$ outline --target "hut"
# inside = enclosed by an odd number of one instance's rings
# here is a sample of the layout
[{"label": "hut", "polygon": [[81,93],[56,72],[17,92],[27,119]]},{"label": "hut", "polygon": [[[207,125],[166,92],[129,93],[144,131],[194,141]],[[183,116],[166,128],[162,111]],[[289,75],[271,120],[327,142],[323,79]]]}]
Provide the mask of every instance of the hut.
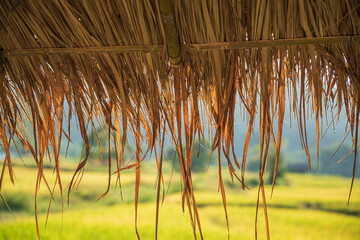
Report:
[{"label": "hut", "polygon": [[[61,184],[59,150],[61,138],[68,137],[71,127],[67,123],[71,116],[76,116],[86,148],[73,179],[78,175],[86,164],[90,148],[87,130],[93,128],[95,119],[101,118],[111,132],[117,136],[110,143],[116,148],[118,165],[117,176],[122,172],[122,155],[129,130],[135,134],[137,150],[135,163],[129,167],[136,167],[136,205],[141,173],[141,142],[146,141],[149,149],[161,149],[165,134],[169,135],[178,151],[184,188],[183,200],[188,207],[193,228],[201,231],[195,202],[190,168],[195,140],[204,136],[204,124],[210,124],[214,133],[212,149],[218,157],[219,183],[226,212],[225,192],[221,175],[222,161],[226,162],[231,176],[239,179],[245,189],[245,167],[248,145],[254,126],[255,115],[259,115],[261,136],[259,162],[260,196],[264,196],[263,177],[266,170],[268,149],[273,147],[276,152],[274,181],[279,156],[285,107],[290,109],[299,125],[301,142],[310,163],[305,122],[308,115],[314,115],[317,123],[317,139],[319,139],[319,122],[329,108],[336,108],[338,112],[345,109],[353,140],[356,164],[360,103],[360,2],[355,0],[325,0],[321,1],[287,0],[209,0],[205,1],[139,0],[135,1],[57,0],[3,0],[0,4],[0,143],[6,155],[0,180],[0,195],[4,172],[9,170],[11,181],[14,181],[9,147],[15,136],[33,157],[38,167],[38,181],[44,177],[42,173],[44,158],[50,151],[53,155],[59,190],[63,189]],[[242,156],[234,156],[234,109],[237,104],[247,114],[247,135]],[[24,122],[27,118],[32,123],[34,142],[27,136]],[[162,172],[162,156],[158,158],[159,186]],[[64,112],[64,104],[69,105],[69,115]],[[286,107],[285,98],[289,98],[290,105]],[[75,186],[72,180],[69,191]],[[356,174],[354,166],[352,182]]]}]

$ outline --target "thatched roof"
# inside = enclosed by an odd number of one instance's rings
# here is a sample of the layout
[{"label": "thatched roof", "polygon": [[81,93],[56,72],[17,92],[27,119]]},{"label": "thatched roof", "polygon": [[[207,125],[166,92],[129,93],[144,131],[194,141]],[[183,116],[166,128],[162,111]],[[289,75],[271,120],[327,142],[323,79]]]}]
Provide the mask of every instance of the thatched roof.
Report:
[{"label": "thatched roof", "polygon": [[[121,169],[122,154],[128,130],[135,133],[137,146],[136,169],[136,197],[138,192],[141,167],[141,143],[144,139],[150,148],[161,148],[164,137],[161,130],[170,135],[179,152],[184,186],[184,200],[188,205],[195,232],[198,217],[192,187],[190,168],[195,138],[202,137],[205,121],[210,122],[214,132],[212,149],[217,153],[219,165],[219,182],[226,211],[225,196],[221,173],[221,161],[228,162],[230,176],[235,176],[235,168],[242,170],[239,177],[245,189],[244,174],[248,143],[254,126],[255,114],[260,115],[261,147],[259,176],[261,184],[259,190],[264,195],[262,181],[266,168],[268,147],[275,147],[278,162],[285,108],[289,107],[298,121],[302,144],[309,157],[305,124],[307,117],[307,108],[315,115],[317,123],[317,134],[319,139],[319,120],[329,107],[337,107],[338,111],[345,108],[355,147],[357,145],[360,104],[360,4],[357,0],[296,1],[230,0],[189,1],[143,0],[132,1],[62,0],[25,0],[21,1],[3,0],[0,4],[0,46],[1,50],[0,81],[0,137],[6,155],[0,182],[0,193],[4,172],[7,167],[13,181],[9,147],[14,137],[18,137],[26,149],[32,154],[38,165],[38,179],[43,178],[42,169],[44,157],[51,148],[55,160],[59,186],[61,190],[59,149],[61,138],[69,135],[71,127],[67,122],[72,115],[76,116],[86,147],[84,155],[75,174],[79,173],[86,163],[89,151],[87,130],[94,127],[93,121],[101,117],[115,137],[110,143],[118,150],[118,175]],[[234,109],[237,104],[248,114],[248,129],[243,154],[240,161],[233,155],[235,166],[230,160],[234,146]],[[33,125],[35,136],[35,144],[31,144],[32,137],[25,134],[24,119],[29,119]],[[64,104],[70,104],[70,114],[64,113]],[[291,105],[285,107],[285,99],[288,95]],[[160,176],[162,154],[158,158]],[[141,128],[145,129],[146,135],[141,135]],[[184,156],[181,150],[184,145],[186,150]],[[220,159],[222,151],[226,159]],[[277,132],[273,131],[277,124]]]}]

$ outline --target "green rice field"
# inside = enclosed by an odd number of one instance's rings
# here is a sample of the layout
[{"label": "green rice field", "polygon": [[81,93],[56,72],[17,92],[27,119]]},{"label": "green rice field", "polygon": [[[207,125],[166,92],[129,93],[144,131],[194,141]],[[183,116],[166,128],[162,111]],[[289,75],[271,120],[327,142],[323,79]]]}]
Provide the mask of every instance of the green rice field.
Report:
[{"label": "green rice field", "polygon": [[[347,202],[351,179],[335,176],[327,176],[312,174],[287,174],[278,183],[271,198],[271,185],[266,187],[270,231],[271,239],[360,239],[360,180],[356,178],[349,206]],[[112,186],[108,195],[99,201],[96,200],[105,192],[108,176],[105,169],[93,167],[85,170],[83,178],[77,190],[73,191],[70,196],[70,205],[67,204],[67,189],[64,190],[63,211],[61,198],[57,187],[54,200],[46,228],[45,222],[49,201],[49,193],[43,182],[38,197],[40,239],[136,239],[134,208],[134,188],[135,174],[133,170],[125,171],[121,175],[122,200],[119,187],[115,187],[116,177],[113,177]],[[198,205],[204,239],[227,239],[229,234],[230,239],[255,239],[255,219],[257,195],[258,191],[256,174],[247,172],[246,179],[250,190],[242,190],[240,182],[233,183],[224,169],[229,225],[229,231],[227,231],[226,220],[218,185],[217,168],[210,167],[207,172],[198,173],[193,176],[196,200]],[[14,213],[12,216],[1,201],[0,207],[0,239],[37,239],[34,211],[34,198],[36,175],[37,170],[30,167],[26,168],[20,165],[15,168],[16,181],[14,186],[10,184],[10,180],[6,176],[2,193]],[[180,175],[175,172],[171,175],[171,167],[166,165],[164,169],[164,187],[166,194],[164,201],[160,207],[158,239],[194,239],[188,211],[183,212],[181,204],[181,187]],[[138,210],[138,227],[141,239],[155,239],[156,186],[157,174],[155,162],[149,161],[143,164],[142,168],[139,205]],[[260,206],[258,221],[258,239],[266,239],[266,234],[263,210]],[[68,185],[73,173],[68,165],[61,174],[64,187]],[[56,176],[49,168],[44,172],[52,187]]]}]

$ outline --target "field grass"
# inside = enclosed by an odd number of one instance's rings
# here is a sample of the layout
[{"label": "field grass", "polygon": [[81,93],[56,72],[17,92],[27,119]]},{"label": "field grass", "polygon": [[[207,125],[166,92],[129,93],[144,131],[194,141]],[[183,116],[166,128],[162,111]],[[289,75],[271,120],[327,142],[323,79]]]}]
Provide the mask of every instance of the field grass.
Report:
[{"label": "field grass", "polygon": [[[351,179],[334,176],[321,176],[313,174],[286,174],[276,187],[273,195],[270,200],[270,186],[266,187],[271,239],[360,239],[360,191],[358,178],[355,183],[350,205],[346,205]],[[47,226],[45,230],[45,218],[49,200],[49,195],[44,183],[40,189],[38,202],[41,239],[136,239],[134,220],[134,185],[135,176],[133,171],[124,172],[121,177],[122,185],[123,203],[120,197],[119,189],[113,186],[109,194],[96,203],[96,199],[106,190],[107,176],[105,171],[86,171],[78,190],[71,194],[69,207],[64,198],[64,212],[61,211],[61,197],[56,194]],[[229,233],[231,239],[254,239],[256,200],[257,195],[256,174],[248,173],[246,177],[250,190],[243,191],[239,183],[232,183],[228,177],[224,178],[226,187],[230,232],[227,232],[224,210],[222,205],[221,194],[217,192],[217,169],[210,168],[207,172],[193,175],[204,239],[227,239]],[[15,167],[16,183],[15,188],[6,182],[2,192],[16,216],[11,215],[1,203],[0,208],[0,239],[37,239],[34,215],[34,196],[36,168]],[[176,172],[171,176],[170,166],[165,166],[165,187],[167,194],[160,209],[159,228],[159,239],[193,239],[192,230],[187,212],[183,213],[181,206],[181,185],[180,177]],[[155,231],[156,169],[153,162],[144,162],[141,179],[138,227],[142,239],[154,239]],[[262,208],[259,210],[258,239],[265,239],[265,226]],[[64,187],[71,180],[72,172],[65,170],[62,174]],[[45,173],[49,182],[54,182],[54,173],[49,169]],[[170,178],[171,182],[169,190],[167,189]]]}]

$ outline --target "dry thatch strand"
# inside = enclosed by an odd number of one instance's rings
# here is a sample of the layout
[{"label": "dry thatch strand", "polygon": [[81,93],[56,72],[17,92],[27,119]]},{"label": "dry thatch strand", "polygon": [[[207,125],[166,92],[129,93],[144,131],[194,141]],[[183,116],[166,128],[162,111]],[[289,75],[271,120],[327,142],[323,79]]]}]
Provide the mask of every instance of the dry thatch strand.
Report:
[{"label": "dry thatch strand", "polygon": [[[11,180],[14,181],[9,148],[16,137],[33,157],[38,167],[36,193],[41,181],[48,185],[42,170],[46,154],[55,160],[56,183],[62,194],[63,190],[60,174],[61,160],[59,156],[61,138],[70,136],[71,127],[69,123],[72,116],[76,117],[85,145],[84,153],[68,189],[69,194],[74,187],[87,161],[90,149],[87,131],[96,126],[95,122],[100,118],[109,129],[108,141],[117,151],[116,177],[120,178],[121,171],[136,166],[135,202],[136,212],[141,174],[141,161],[150,149],[155,149],[158,165],[158,204],[162,185],[162,164],[165,133],[170,136],[178,152],[184,188],[183,199],[187,206],[194,233],[201,230],[190,170],[195,140],[203,137],[206,123],[212,126],[213,142],[212,149],[217,155],[220,187],[226,217],[226,196],[222,178],[222,162],[227,163],[230,176],[237,178],[246,188],[245,169],[247,151],[256,115],[260,116],[260,148],[259,191],[266,217],[266,202],[263,182],[269,148],[274,148],[276,153],[274,184],[279,156],[285,107],[289,107],[298,123],[301,142],[310,162],[305,123],[308,113],[315,116],[317,124],[317,141],[319,145],[319,122],[329,108],[345,109],[351,131],[354,146],[358,145],[358,133],[360,105],[360,4],[354,0],[328,0],[324,1],[282,0],[274,1],[252,0],[165,1],[149,0],[125,1],[69,0],[3,0],[0,4],[0,48],[2,52],[0,60],[0,143],[6,154],[0,178],[0,196],[5,171],[9,171]],[[234,114],[237,103],[248,116],[248,125],[243,155],[239,161],[234,151]],[[122,162],[128,130],[136,136],[136,162],[124,168]],[[34,137],[30,137],[25,134],[25,120],[31,121]],[[144,140],[148,146],[146,153],[141,153],[141,144]],[[354,180],[357,149],[356,147],[351,187]],[[109,186],[112,173],[111,158],[109,160]],[[285,106],[285,97],[290,99],[290,106]],[[64,111],[64,105],[69,105],[69,114]],[[80,54],[71,54],[80,49],[85,50]],[[220,159],[223,152],[225,159]],[[240,176],[235,172],[240,169]]]}]

